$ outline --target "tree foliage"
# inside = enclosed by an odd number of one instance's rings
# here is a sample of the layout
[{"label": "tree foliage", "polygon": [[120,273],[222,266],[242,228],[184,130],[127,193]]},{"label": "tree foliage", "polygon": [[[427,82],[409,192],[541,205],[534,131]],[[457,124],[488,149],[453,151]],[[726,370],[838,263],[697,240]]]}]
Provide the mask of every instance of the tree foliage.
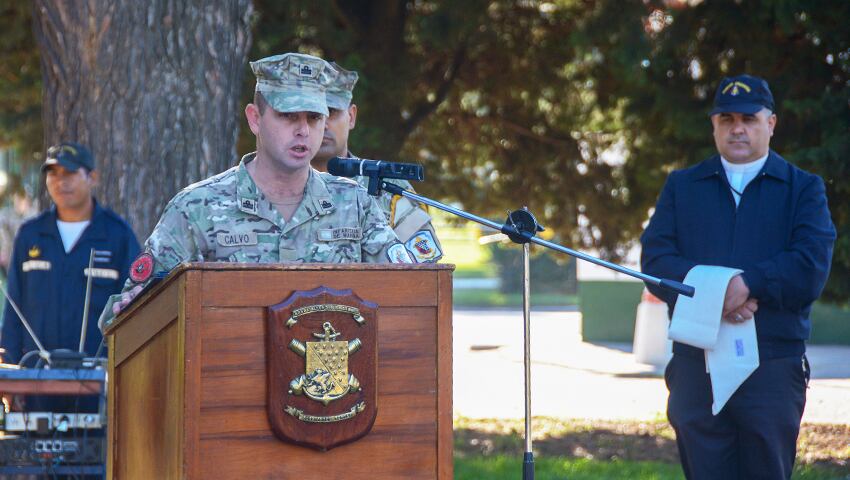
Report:
[{"label": "tree foliage", "polygon": [[31,7],[28,2],[9,0],[0,0],[0,23],[3,32],[0,36],[0,147],[14,147],[28,154],[41,151],[42,130],[41,125],[41,81],[40,56],[33,37]]},{"label": "tree foliage", "polygon": [[321,1],[307,2],[257,1],[259,15],[253,57],[297,49],[325,56],[362,73],[355,95],[361,115],[351,143],[355,152],[376,158],[421,162],[428,167],[429,180],[417,189],[446,201],[456,201],[474,212],[497,217],[525,203],[564,242],[595,248],[615,259],[637,238],[668,172],[700,161],[714,152],[708,113],[716,85],[723,76],[748,72],[768,79],[776,95],[779,124],[771,146],[792,162],[825,177],[833,218],[840,232],[827,297],[846,302],[850,288],[850,171],[845,160],[850,152],[848,93],[850,54],[850,4],[844,2],[701,0],[412,1],[395,0]]},{"label": "tree foliage", "polygon": [[667,169],[693,164],[715,152],[707,116],[718,81],[725,76],[747,73],[767,78],[775,95],[778,124],[770,146],[797,166],[821,175],[826,182],[829,205],[838,234],[831,275],[824,297],[845,304],[850,296],[850,168],[846,159],[850,158],[850,29],[846,28],[850,12],[849,2],[771,1],[683,1],[651,2],[606,0],[576,41],[577,48],[600,52],[591,74],[600,108],[607,109],[622,106],[623,131],[630,157],[623,171],[625,184],[631,192],[641,191],[645,202],[660,190]]},{"label": "tree foliage", "polygon": [[291,50],[313,52],[360,72],[361,78],[354,95],[359,108],[358,126],[352,134],[351,149],[363,156],[403,161],[420,161],[428,167],[429,181],[416,188],[446,201],[456,201],[479,214],[503,217],[505,210],[519,208],[524,201],[547,227],[568,240],[614,253],[638,232],[639,226],[618,221],[632,210],[622,187],[616,162],[604,161],[602,154],[618,140],[612,133],[618,117],[597,109],[587,74],[588,59],[569,40],[594,12],[595,1],[574,1],[554,3],[509,0],[452,2],[383,0],[346,2],[323,0],[312,2],[256,2],[259,14],[253,57]]},{"label": "tree foliage", "polygon": [[[707,114],[717,82],[725,75],[749,73],[768,78],[776,98],[779,123],[771,146],[793,163],[825,177],[833,219],[840,232],[827,297],[845,303],[850,292],[850,170],[846,161],[850,148],[850,42],[849,2],[702,0],[299,0],[285,2],[255,0],[254,41],[249,59],[295,50],[324,56],[362,74],[354,96],[361,111],[351,141],[353,151],[365,157],[422,162],[428,169],[428,180],[416,188],[440,200],[459,203],[472,212],[497,218],[525,203],[562,242],[578,247],[594,247],[614,259],[636,240],[668,172],[697,162],[714,152]],[[27,4],[0,0],[0,23],[5,33],[0,43],[0,142],[30,146],[38,128],[40,77],[33,70],[40,60],[27,30],[30,22]],[[243,129],[239,151],[253,149],[253,138]],[[241,95],[249,102],[254,83],[248,80]]]}]

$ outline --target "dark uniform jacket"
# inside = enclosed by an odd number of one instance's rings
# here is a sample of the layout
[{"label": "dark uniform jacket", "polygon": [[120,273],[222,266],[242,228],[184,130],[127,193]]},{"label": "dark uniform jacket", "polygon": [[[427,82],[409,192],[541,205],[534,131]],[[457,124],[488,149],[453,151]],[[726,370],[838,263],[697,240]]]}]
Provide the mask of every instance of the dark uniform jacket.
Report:
[{"label": "dark uniform jacket", "polygon": [[[120,291],[128,275],[129,266],[139,252],[139,245],[133,231],[121,217],[96,203],[91,221],[69,253],[65,252],[58,228],[55,208],[44,212],[22,225],[16,237],[10,266],[7,286],[10,296],[17,304],[47,351],[62,348],[78,351],[84,305],[90,249],[95,248],[98,252],[93,268],[92,288],[85,351],[90,356],[95,354],[102,340],[102,335],[97,325],[98,318],[109,296]],[[36,346],[8,301],[5,306],[0,345],[7,350],[3,361],[17,363],[24,353],[35,350]]]},{"label": "dark uniform jacket", "polygon": [[[818,298],[827,280],[836,233],[828,208],[824,184],[821,178],[795,167],[771,150],[763,168],[746,187],[737,209],[720,157],[716,155],[692,167],[671,173],[661,193],[651,220],[642,237],[642,270],[650,275],[682,281],[689,270],[697,264],[724,266],[743,269],[743,280],[759,303],[755,321],[761,358],[771,358],[801,354],[811,329],[809,317],[812,303]],[[671,313],[675,304],[676,295],[649,285],[649,290],[667,303]],[[677,342],[673,352],[703,356],[703,352]]]}]

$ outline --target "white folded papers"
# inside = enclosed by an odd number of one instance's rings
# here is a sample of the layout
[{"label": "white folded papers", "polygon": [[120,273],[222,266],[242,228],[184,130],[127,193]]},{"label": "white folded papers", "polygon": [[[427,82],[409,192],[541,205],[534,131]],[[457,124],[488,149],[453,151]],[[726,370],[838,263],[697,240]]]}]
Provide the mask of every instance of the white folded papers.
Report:
[{"label": "white folded papers", "polygon": [[679,296],[677,301],[668,335],[670,339],[705,350],[706,367],[711,380],[713,398],[712,411],[716,416],[737,389],[759,365],[758,349],[754,318],[736,325],[722,320],[722,311],[726,290],[731,279],[742,270],[719,266],[699,265],[691,269],[683,282],[696,288],[694,297]]}]

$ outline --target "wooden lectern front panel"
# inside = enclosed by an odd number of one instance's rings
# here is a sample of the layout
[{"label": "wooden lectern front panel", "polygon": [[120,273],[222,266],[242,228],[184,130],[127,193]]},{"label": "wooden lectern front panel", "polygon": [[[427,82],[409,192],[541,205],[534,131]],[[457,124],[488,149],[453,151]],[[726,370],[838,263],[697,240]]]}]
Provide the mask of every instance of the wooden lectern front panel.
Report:
[{"label": "wooden lectern front panel", "polygon": [[[110,341],[110,423],[109,478],[270,479],[450,479],[452,475],[451,267],[442,265],[415,267],[383,266],[244,266],[221,264],[185,265],[106,330]],[[307,291],[322,286],[338,290],[350,289],[363,300],[377,304],[377,416],[371,431],[363,438],[324,452],[282,441],[273,434],[268,418],[268,383],[266,349],[266,308],[284,301],[296,291]]]}]

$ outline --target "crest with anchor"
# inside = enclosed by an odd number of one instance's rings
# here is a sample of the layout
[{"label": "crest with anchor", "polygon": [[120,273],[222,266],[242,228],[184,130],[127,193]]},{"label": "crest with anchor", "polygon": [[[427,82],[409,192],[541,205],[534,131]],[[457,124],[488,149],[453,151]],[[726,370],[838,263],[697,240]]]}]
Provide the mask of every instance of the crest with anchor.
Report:
[{"label": "crest with anchor", "polygon": [[361,438],[370,431],[377,414],[377,305],[361,299],[350,290],[338,291],[323,286],[310,291],[297,291],[281,303],[268,308],[268,381],[269,419],[275,434],[282,440],[322,450],[326,450]]}]

